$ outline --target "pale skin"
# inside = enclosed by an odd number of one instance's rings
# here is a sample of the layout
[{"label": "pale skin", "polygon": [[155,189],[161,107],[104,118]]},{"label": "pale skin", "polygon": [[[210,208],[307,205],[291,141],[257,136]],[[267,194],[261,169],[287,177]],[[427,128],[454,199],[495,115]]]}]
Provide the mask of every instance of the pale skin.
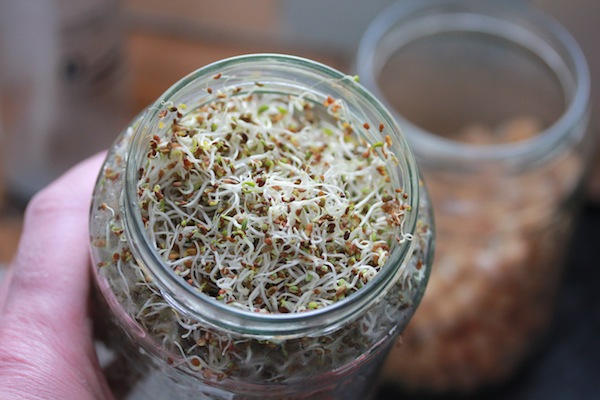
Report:
[{"label": "pale skin", "polygon": [[104,156],[100,154],[81,163],[36,195],[28,206],[18,249],[9,274],[0,288],[0,399],[112,399],[112,395],[100,368],[93,346],[91,323],[88,307],[90,286],[88,215],[93,186]]}]

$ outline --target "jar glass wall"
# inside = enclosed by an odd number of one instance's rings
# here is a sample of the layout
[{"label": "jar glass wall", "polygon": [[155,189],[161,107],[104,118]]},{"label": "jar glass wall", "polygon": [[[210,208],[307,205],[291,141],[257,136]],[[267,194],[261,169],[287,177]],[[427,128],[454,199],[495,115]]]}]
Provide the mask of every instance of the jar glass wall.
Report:
[{"label": "jar glass wall", "polygon": [[414,388],[433,390],[469,390],[506,379],[533,350],[549,321],[570,236],[571,224],[580,199],[581,182],[587,170],[593,145],[589,129],[589,74],[579,47],[561,26],[526,3],[487,1],[437,0],[428,2],[406,1],[391,7],[372,23],[361,43],[356,65],[362,82],[384,100],[402,126],[428,184],[435,212],[438,243],[435,263],[429,288],[421,307],[404,335],[404,345],[392,354],[385,370],[388,378]]},{"label": "jar glass wall", "polygon": [[[203,396],[217,399],[242,398],[366,398],[374,389],[373,383],[383,359],[419,304],[427,281],[433,241],[429,203],[409,148],[390,114],[353,79],[318,63],[294,57],[277,55],[251,55],[228,59],[202,68],[174,85],[126,129],[110,151],[96,186],[91,218],[92,251],[99,304],[105,312],[107,343],[124,354],[140,378],[135,391],[146,394],[166,393],[184,398]],[[303,136],[311,132],[289,125],[290,142],[269,142],[269,131],[280,129],[279,122],[294,112],[309,121],[319,121],[327,113],[326,106],[343,111],[340,122],[348,134],[355,132],[368,157],[385,155],[392,161],[378,172],[389,171],[388,179],[395,194],[381,199],[385,204],[397,195],[407,203],[401,209],[406,217],[400,227],[382,220],[386,231],[393,231],[396,239],[373,250],[382,251],[389,244],[387,262],[381,252],[371,256],[383,267],[368,283],[345,297],[350,282],[335,280],[335,301],[322,307],[316,300],[291,312],[288,303],[281,301],[275,313],[260,307],[249,309],[228,304],[224,299],[233,294],[224,287],[214,293],[193,285],[205,269],[218,263],[218,246],[233,246],[244,241],[251,231],[263,236],[261,241],[248,241],[243,247],[248,253],[264,245],[268,254],[251,265],[238,262],[247,258],[242,252],[219,272],[218,284],[233,278],[234,263],[259,273],[281,238],[262,224],[258,229],[250,218],[237,220],[225,214],[214,241],[199,243],[210,221],[192,223],[193,218],[177,221],[168,250],[153,241],[165,232],[148,230],[148,224],[168,207],[208,216],[221,206],[216,200],[191,204],[217,192],[230,193],[238,175],[223,176],[223,170],[282,171],[299,160],[272,159],[274,149],[309,149],[318,144]],[[275,260],[268,291],[282,290],[287,299],[299,298],[311,280],[326,276],[336,254],[334,243],[311,242],[312,231],[334,232],[349,211],[363,206],[358,201],[337,218],[314,219],[294,233],[304,239],[281,246],[280,259]],[[312,199],[303,199],[304,187],[295,192],[284,192],[290,182],[271,183],[281,175],[274,174],[241,184],[244,205],[256,193],[280,198],[265,208],[269,217],[285,206],[274,222],[282,227],[302,216]],[[321,246],[329,252],[320,262],[318,270],[289,284],[277,284],[298,261]],[[140,180],[150,169],[149,159],[167,159],[165,170],[156,174],[161,180],[175,161],[182,161],[178,177],[167,186]],[[186,192],[184,176],[196,175],[192,154],[213,166],[206,181],[199,180],[184,201],[171,201],[166,194]],[[232,163],[224,154],[238,143],[262,149],[245,154],[254,160],[249,167]],[[236,112],[232,104],[268,98],[280,103],[266,104],[223,122]],[[354,231],[343,234],[346,248],[354,252],[348,263],[356,263],[364,241],[353,242]],[[330,207],[325,195],[328,170],[321,175],[311,174],[323,185],[316,198],[321,207]],[[222,129],[228,131],[220,145],[195,138]],[[378,233],[362,222],[358,229],[375,241]],[[377,194],[377,186],[363,188],[364,202]],[[146,187],[155,204],[144,203],[140,197]],[[317,148],[303,154],[306,160],[322,155]],[[179,138],[193,142],[191,153],[180,145]],[[157,207],[158,213],[149,217],[148,208]],[[368,210],[372,214],[379,206],[374,202]],[[291,182],[299,186],[303,179],[299,176]],[[216,115],[221,122],[205,123]],[[326,135],[333,135],[332,129],[322,129]],[[237,226],[236,231],[227,231],[227,226]],[[236,202],[233,197],[222,206]],[[337,161],[353,161],[352,156]],[[257,131],[261,139],[252,139]]]}]

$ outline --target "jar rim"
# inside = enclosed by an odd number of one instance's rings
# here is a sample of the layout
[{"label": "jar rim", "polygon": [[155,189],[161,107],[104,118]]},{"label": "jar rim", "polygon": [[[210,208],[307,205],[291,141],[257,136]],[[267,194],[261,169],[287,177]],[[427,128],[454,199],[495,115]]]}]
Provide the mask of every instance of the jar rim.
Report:
[{"label": "jar rim", "polygon": [[[491,161],[507,162],[522,167],[544,158],[562,143],[583,135],[586,129],[576,126],[581,121],[587,121],[591,91],[589,71],[583,52],[574,38],[560,23],[550,16],[532,7],[489,1],[451,0],[436,0],[425,3],[417,0],[392,4],[371,22],[359,44],[356,61],[357,71],[365,85],[379,97],[405,129],[406,136],[420,163],[422,155],[427,154],[427,161],[448,160],[455,165],[464,162]],[[449,32],[484,33],[501,38],[531,51],[544,62],[549,61],[539,52],[552,52],[551,56],[560,58],[559,51],[563,53],[563,63],[573,82],[574,88],[563,113],[550,126],[531,138],[516,142],[496,144],[474,144],[450,139],[433,133],[414,124],[391,106],[379,88],[376,77],[388,59],[377,62],[377,49],[386,36],[395,30],[407,19],[413,16],[421,18],[418,13],[428,11],[447,18],[454,14],[474,15],[483,20],[478,23],[464,18],[453,26],[440,24],[422,35],[416,34],[410,39],[415,40],[434,34]],[[552,44],[540,37],[531,29],[511,20],[512,16],[523,17],[553,40]],[[533,41],[543,43],[544,49],[534,48]],[[560,82],[558,70],[547,64]],[[495,29],[500,25],[510,25],[510,29]],[[397,52],[407,41],[393,50]]]},{"label": "jar rim", "polygon": [[[380,297],[381,289],[392,284],[414,248],[414,240],[401,243],[390,256],[386,266],[364,287],[340,301],[322,308],[299,313],[257,313],[228,305],[195,290],[166,265],[148,241],[137,200],[136,182],[140,163],[137,154],[146,154],[143,140],[148,134],[147,127],[153,126],[162,106],[190,87],[195,82],[202,79],[209,79],[225,70],[229,74],[237,68],[247,70],[251,67],[287,68],[297,74],[306,73],[322,77],[323,82],[331,80],[346,92],[364,101],[364,105],[378,112],[403,153],[406,168],[400,172],[410,194],[409,204],[415,212],[409,213],[405,227],[410,234],[415,231],[418,211],[420,182],[415,160],[397,124],[387,110],[370,92],[346,75],[330,67],[305,58],[280,54],[248,54],[229,58],[204,66],[183,78],[172,86],[146,111],[134,132],[131,151],[126,162],[126,177],[124,193],[125,231],[134,244],[133,253],[142,266],[159,266],[159,268],[147,268],[152,276],[160,283],[163,296],[178,310],[218,328],[250,336],[264,337],[301,337],[317,328],[325,332],[337,329],[340,323],[352,320],[366,306]],[[292,79],[292,85],[301,85],[301,81]],[[177,299],[173,298],[172,293],[177,293]],[[266,74],[269,68],[263,68]]]}]

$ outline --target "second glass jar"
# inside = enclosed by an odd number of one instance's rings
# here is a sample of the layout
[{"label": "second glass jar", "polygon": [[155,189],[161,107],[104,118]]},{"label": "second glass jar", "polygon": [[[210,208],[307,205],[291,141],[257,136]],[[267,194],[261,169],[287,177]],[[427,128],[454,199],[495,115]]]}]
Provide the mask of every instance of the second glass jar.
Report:
[{"label": "second glass jar", "polygon": [[365,85],[386,100],[404,130],[427,182],[435,212],[438,246],[430,284],[422,305],[403,336],[404,345],[393,352],[386,367],[386,378],[412,388],[433,391],[469,391],[506,380],[535,348],[550,320],[570,238],[571,226],[581,198],[581,185],[589,166],[593,142],[589,129],[589,73],[579,46],[561,26],[526,2],[436,0],[400,2],[383,13],[372,25],[363,38],[357,60],[358,73]]}]

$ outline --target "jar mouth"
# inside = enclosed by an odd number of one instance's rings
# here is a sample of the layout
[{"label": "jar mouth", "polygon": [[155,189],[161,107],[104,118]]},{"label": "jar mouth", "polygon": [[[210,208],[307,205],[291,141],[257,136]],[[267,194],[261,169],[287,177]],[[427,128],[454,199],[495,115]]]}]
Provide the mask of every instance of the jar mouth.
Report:
[{"label": "jar mouth", "polygon": [[[589,72],[583,53],[575,40],[561,25],[550,17],[529,7],[484,1],[479,2],[444,0],[437,0],[426,4],[418,1],[403,2],[392,5],[371,23],[360,42],[356,62],[358,73],[365,85],[373,91],[393,113],[399,124],[405,128],[405,134],[419,162],[446,162],[451,169],[463,164],[479,161],[499,161],[522,167],[546,158],[563,144],[583,135],[586,128],[572,129],[580,121],[585,119],[589,110],[590,84]],[[520,141],[495,144],[474,144],[451,139],[431,132],[411,122],[391,105],[378,84],[378,77],[386,63],[395,52],[419,39],[449,33],[482,34],[504,40],[531,52],[548,66],[559,82],[567,103],[563,112],[553,123],[534,136]],[[539,35],[546,35],[550,40],[545,40]]]},{"label": "jar mouth", "polygon": [[[173,307],[184,313],[216,327],[248,336],[264,337],[301,337],[310,332],[314,334],[316,328],[321,329],[320,333],[336,330],[342,324],[353,319],[370,304],[378,300],[386,288],[397,279],[412,252],[414,241],[407,241],[396,246],[385,266],[371,281],[358,291],[335,303],[319,309],[296,313],[256,313],[222,303],[206,294],[198,292],[167,266],[149,241],[138,204],[137,189],[138,172],[147,150],[147,138],[157,132],[160,111],[169,103],[203,103],[212,100],[205,88],[208,81],[213,88],[219,84],[212,78],[219,73],[230,77],[223,83],[224,87],[237,87],[260,81],[261,90],[273,89],[278,92],[291,94],[308,91],[326,99],[329,94],[335,98],[344,98],[357,121],[370,121],[374,118],[387,127],[386,133],[392,136],[394,145],[393,149],[401,164],[391,172],[409,197],[406,202],[414,210],[418,210],[419,200],[419,176],[413,156],[398,126],[392,117],[378,100],[350,77],[325,65],[310,60],[292,56],[276,54],[255,54],[235,57],[216,62],[199,69],[180,80],[164,93],[144,114],[134,133],[131,151],[126,162],[126,181],[123,200],[126,234],[140,249],[132,249],[138,261],[160,285],[164,296]],[[405,221],[405,232],[414,233],[417,220],[417,212],[409,212]],[[173,299],[169,293],[177,293],[177,300]]]}]

